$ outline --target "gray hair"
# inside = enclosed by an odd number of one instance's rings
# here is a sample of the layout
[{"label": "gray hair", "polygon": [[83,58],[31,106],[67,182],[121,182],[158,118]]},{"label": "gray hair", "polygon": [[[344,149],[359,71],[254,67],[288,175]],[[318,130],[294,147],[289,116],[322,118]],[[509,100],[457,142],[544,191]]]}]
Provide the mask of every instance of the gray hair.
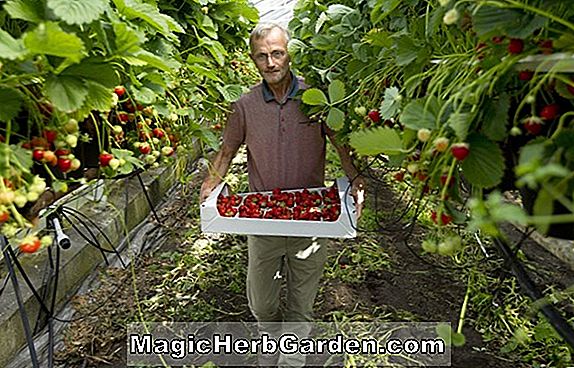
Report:
[{"label": "gray hair", "polygon": [[253,51],[253,47],[254,41],[263,38],[268,35],[270,31],[276,28],[280,30],[284,35],[288,44],[290,40],[290,34],[288,30],[281,25],[277,23],[271,22],[265,22],[263,23],[259,23],[252,31],[250,35],[249,41],[250,51]]}]

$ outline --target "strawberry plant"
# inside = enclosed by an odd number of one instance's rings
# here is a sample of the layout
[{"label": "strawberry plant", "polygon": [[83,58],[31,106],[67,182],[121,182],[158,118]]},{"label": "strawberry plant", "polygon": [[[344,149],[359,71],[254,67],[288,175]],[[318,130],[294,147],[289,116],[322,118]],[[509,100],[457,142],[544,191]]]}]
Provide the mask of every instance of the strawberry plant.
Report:
[{"label": "strawberry plant", "polygon": [[[351,2],[302,2],[297,9],[298,16],[289,24],[295,35],[292,45],[293,59],[313,85],[326,85],[329,99],[318,87],[306,91],[302,98],[311,113],[316,113],[362,156],[387,155],[391,165],[408,170],[412,183],[429,181],[430,185],[414,185],[418,190],[427,191],[444,201],[456,202],[457,194],[446,199],[447,191],[433,185],[442,175],[461,176],[472,186],[474,195],[481,199],[483,190],[525,187],[538,192],[532,216],[520,219],[544,230],[554,221],[574,220],[574,178],[569,174],[574,168],[570,148],[563,145],[572,134],[573,96],[569,91],[572,68],[571,53],[574,45],[568,35],[574,30],[574,13],[565,1],[548,2],[540,1],[527,2],[510,0],[469,2],[456,0],[434,3],[413,0],[402,2],[362,2],[358,5]],[[549,215],[560,206],[567,208],[569,213],[553,217]],[[554,53],[562,53],[566,58],[558,63],[551,61]]]}]

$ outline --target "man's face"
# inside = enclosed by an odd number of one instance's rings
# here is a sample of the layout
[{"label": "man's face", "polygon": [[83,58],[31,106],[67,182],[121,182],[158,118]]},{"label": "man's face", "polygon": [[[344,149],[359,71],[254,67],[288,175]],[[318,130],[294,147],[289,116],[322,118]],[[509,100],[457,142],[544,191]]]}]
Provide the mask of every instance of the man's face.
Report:
[{"label": "man's face", "polygon": [[289,67],[290,59],[287,50],[287,41],[282,31],[274,27],[266,36],[253,41],[251,58],[255,63],[261,75],[270,86],[279,84],[288,78],[290,66]]}]

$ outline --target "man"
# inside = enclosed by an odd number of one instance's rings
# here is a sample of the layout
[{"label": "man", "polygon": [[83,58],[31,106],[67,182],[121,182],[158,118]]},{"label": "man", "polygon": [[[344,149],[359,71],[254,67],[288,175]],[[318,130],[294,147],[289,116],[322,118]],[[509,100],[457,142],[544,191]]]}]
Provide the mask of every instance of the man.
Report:
[{"label": "man", "polygon": [[[333,133],[324,124],[310,121],[300,109],[300,100],[295,98],[299,89],[308,87],[290,71],[290,59],[287,49],[289,38],[288,32],[278,24],[258,24],[250,36],[250,55],[263,79],[262,83],[258,84],[236,102],[224,131],[222,148],[215,156],[209,173],[201,186],[200,201],[204,201],[227,173],[229,167],[240,146],[245,143],[248,151],[248,170],[250,189],[254,191],[266,191],[276,188],[289,189],[324,186],[325,153],[326,149],[325,134],[330,137],[339,154],[343,168],[348,177],[353,180],[352,192],[354,196],[364,184],[352,162],[348,148],[339,145],[333,138]],[[312,322],[312,309],[323,267],[327,256],[325,239],[298,237],[248,236],[248,258],[247,293],[250,309],[258,322],[278,322],[283,321]],[[281,282],[283,266],[285,266],[287,285],[287,298],[283,316],[279,307]],[[361,204],[357,204],[357,210],[360,215]]]}]

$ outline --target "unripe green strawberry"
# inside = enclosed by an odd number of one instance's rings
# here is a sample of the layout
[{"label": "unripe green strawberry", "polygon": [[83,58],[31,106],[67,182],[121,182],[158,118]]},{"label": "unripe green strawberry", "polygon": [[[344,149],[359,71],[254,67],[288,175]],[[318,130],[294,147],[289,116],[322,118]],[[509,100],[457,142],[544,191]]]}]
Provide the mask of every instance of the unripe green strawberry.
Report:
[{"label": "unripe green strawberry", "polygon": [[357,108],[356,106],[354,110],[356,114],[362,117],[366,115],[367,113],[366,107],[362,106],[358,106]]},{"label": "unripe green strawberry", "polygon": [[113,158],[109,161],[108,166],[109,166],[114,170],[116,170],[120,165],[120,160],[116,159],[117,158]]},{"label": "unripe green strawberry", "polygon": [[26,197],[27,201],[32,202],[34,202],[38,200],[39,196],[40,195],[36,192],[31,191],[26,194]]},{"label": "unripe green strawberry", "polygon": [[74,134],[70,134],[65,137],[65,139],[66,143],[71,147],[73,148],[77,146],[77,142],[78,140],[77,136],[73,135]]},{"label": "unripe green strawberry", "polygon": [[69,133],[74,133],[78,132],[79,128],[78,123],[76,119],[71,119],[65,124],[64,129]]},{"label": "unripe green strawberry", "polygon": [[424,129],[419,129],[417,133],[417,138],[422,142],[427,142],[429,139],[431,135],[431,131],[429,129],[423,128]]},{"label": "unripe green strawberry", "polygon": [[28,201],[27,196],[22,193],[17,193],[14,197],[13,203],[19,208],[21,208],[25,206]]},{"label": "unripe green strawberry", "polygon": [[448,138],[444,137],[440,137],[434,140],[434,146],[437,152],[445,152],[448,148],[450,142]]},{"label": "unripe green strawberry", "polygon": [[114,125],[112,129],[114,134],[114,135],[118,135],[122,133],[123,131],[122,127],[118,125]]}]

